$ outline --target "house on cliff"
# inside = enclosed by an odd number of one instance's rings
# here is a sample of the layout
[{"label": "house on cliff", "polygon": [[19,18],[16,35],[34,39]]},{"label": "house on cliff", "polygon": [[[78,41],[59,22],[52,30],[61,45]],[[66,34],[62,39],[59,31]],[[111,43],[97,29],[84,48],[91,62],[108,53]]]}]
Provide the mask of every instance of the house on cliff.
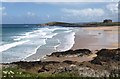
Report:
[{"label": "house on cliff", "polygon": [[112,23],[112,20],[110,19],[106,19],[102,22],[105,23]]}]

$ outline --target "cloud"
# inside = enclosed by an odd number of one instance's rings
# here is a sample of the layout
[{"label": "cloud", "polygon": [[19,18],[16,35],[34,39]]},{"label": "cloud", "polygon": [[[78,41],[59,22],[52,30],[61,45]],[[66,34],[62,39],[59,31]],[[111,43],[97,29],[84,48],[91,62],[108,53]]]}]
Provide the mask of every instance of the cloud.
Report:
[{"label": "cloud", "polygon": [[50,18],[50,15],[47,15],[47,18]]},{"label": "cloud", "polygon": [[118,3],[111,3],[107,5],[107,6],[105,7],[113,13],[118,13]]},{"label": "cloud", "polygon": [[35,16],[35,13],[31,12],[27,12],[27,15],[30,16]]},{"label": "cloud", "polygon": [[99,9],[98,7],[98,9],[94,8],[95,9],[89,8],[85,8],[87,9],[63,9],[61,10],[69,15],[78,16],[84,16],[91,17],[96,16],[100,16],[104,15],[104,10],[103,9]]},{"label": "cloud", "polygon": [[6,9],[6,7],[0,7],[0,11],[2,11]]},{"label": "cloud", "polygon": [[103,9],[99,8],[91,8],[77,9],[69,9],[65,8],[60,11],[62,11],[64,15],[62,16],[65,17],[61,19],[72,20],[72,18],[74,22],[74,20],[79,21],[85,21],[83,22],[92,21],[100,21],[105,18],[102,16],[105,16],[105,11]]},{"label": "cloud", "polygon": [[2,6],[1,8],[0,6],[0,15],[5,16],[8,14],[5,12],[6,7]]}]

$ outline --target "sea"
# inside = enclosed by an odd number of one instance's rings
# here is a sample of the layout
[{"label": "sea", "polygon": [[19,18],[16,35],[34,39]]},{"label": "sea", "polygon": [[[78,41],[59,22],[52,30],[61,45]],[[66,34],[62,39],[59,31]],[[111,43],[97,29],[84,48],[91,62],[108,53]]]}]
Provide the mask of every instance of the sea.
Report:
[{"label": "sea", "polygon": [[[23,60],[30,61],[34,60],[32,61],[38,60],[43,57],[47,54],[49,54],[53,52],[64,51],[71,49],[74,43],[75,34],[75,30],[77,29],[71,27],[67,27],[53,26],[38,26],[35,24],[3,24],[2,27],[2,34],[0,35],[2,39],[2,41],[0,41],[0,51],[2,54],[2,63],[7,63],[21,61],[25,61]],[[31,56],[36,54],[37,52],[37,57],[33,56],[33,57]],[[32,59],[28,58],[31,57],[32,57]]]}]

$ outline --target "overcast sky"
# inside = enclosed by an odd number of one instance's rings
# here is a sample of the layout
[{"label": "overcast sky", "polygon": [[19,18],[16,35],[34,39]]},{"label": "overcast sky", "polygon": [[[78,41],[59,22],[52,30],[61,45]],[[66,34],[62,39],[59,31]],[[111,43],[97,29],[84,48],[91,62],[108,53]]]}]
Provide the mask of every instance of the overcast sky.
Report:
[{"label": "overcast sky", "polygon": [[54,21],[74,22],[99,22],[105,19],[112,19],[114,21],[118,21],[118,3],[116,2],[70,2],[46,2],[48,3],[42,2],[9,2],[3,2],[1,8],[0,6],[0,11],[2,11],[2,19],[3,23],[7,24],[11,23],[12,24],[19,24],[27,23],[31,24],[35,23],[40,23]]}]

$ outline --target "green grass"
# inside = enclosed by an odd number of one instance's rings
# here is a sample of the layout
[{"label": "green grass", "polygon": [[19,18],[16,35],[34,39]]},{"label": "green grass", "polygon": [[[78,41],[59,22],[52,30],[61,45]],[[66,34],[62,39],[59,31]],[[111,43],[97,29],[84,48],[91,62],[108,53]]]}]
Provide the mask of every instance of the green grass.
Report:
[{"label": "green grass", "polygon": [[12,68],[8,67],[10,68],[6,68],[1,71],[3,72],[2,75],[4,77],[10,77],[8,78],[12,77],[10,78],[17,77],[32,77],[36,76],[36,74],[32,74],[32,73],[25,72],[16,68]]},{"label": "green grass", "polygon": [[87,77],[79,77],[78,73],[70,72],[66,72],[54,74],[44,73],[35,74],[33,73],[25,72],[19,69],[15,68],[6,68],[4,69],[3,70],[3,75],[2,79],[120,79],[120,78],[116,78],[118,77],[114,78],[113,77],[107,78],[105,77],[101,78]]},{"label": "green grass", "polygon": [[120,26],[120,23],[118,22],[107,23],[97,22],[95,23],[91,23],[89,24],[93,24],[97,26]]}]

